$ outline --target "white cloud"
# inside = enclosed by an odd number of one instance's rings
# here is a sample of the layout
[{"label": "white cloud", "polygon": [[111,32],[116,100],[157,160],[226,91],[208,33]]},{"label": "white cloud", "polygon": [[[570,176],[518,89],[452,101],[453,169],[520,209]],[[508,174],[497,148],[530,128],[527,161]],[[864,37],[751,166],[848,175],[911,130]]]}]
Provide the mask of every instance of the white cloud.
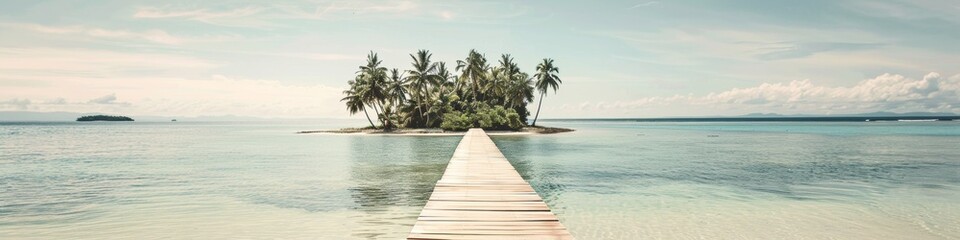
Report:
[{"label": "white cloud", "polygon": [[786,114],[825,114],[856,113],[878,111],[911,112],[918,111],[943,112],[960,112],[960,75],[946,79],[937,73],[931,73],[919,79],[912,79],[901,75],[884,74],[874,78],[864,80],[850,87],[834,87],[818,85],[809,80],[798,80],[785,83],[764,83],[753,87],[732,89],[700,96],[686,95],[677,95],[669,97],[647,97],[628,101],[602,102],[595,104],[568,105],[560,108],[577,109],[610,114],[611,111],[625,111],[626,116],[717,115],[741,114],[755,112],[772,112]]},{"label": "white cloud", "polygon": [[268,25],[266,19],[319,19],[339,14],[347,15],[366,14],[393,14],[408,13],[418,9],[417,4],[411,1],[335,1],[324,4],[288,4],[280,3],[272,4],[268,7],[249,6],[225,10],[213,10],[204,8],[198,9],[186,9],[171,7],[142,7],[133,14],[133,18],[150,19],[178,18],[197,21],[217,25],[254,27]]},{"label": "white cloud", "polygon": [[66,99],[62,98],[55,98],[43,102],[43,104],[58,105],[67,104]]},{"label": "white cloud", "polygon": [[[9,110],[91,112],[106,112],[136,115],[162,115],[179,116],[224,115],[289,117],[348,117],[340,101],[342,89],[319,85],[301,85],[285,83],[280,81],[238,78],[217,75],[207,78],[190,77],[216,71],[218,65],[199,58],[171,54],[153,53],[131,53],[91,49],[57,48],[0,48],[0,97],[0,111]],[[325,60],[354,59],[362,57],[333,54],[305,53],[295,57]]]},{"label": "white cloud", "polygon": [[[314,60],[323,61],[330,61],[353,60],[361,60],[365,58],[361,55],[353,54],[350,55],[346,54],[320,53],[260,53],[263,55],[277,56],[299,58]],[[257,54],[256,52],[252,54]]]},{"label": "white cloud", "polygon": [[438,14],[442,19],[446,20],[450,20],[454,18],[454,13],[450,11],[442,11]]},{"label": "white cloud", "polygon": [[749,31],[745,30],[725,29],[691,29],[679,28],[662,30],[653,32],[637,31],[598,31],[591,34],[608,37],[622,41],[638,50],[656,54],[659,58],[682,59],[684,64],[688,64],[699,59],[714,59],[718,58],[742,61],[755,61],[758,57],[787,51],[805,53],[795,57],[811,56],[815,53],[836,50],[845,51],[876,48],[888,41],[893,41],[886,37],[863,32],[779,27],[780,26],[764,26],[763,29]]},{"label": "white cloud", "polygon": [[254,17],[268,9],[260,7],[248,6],[246,7],[238,8],[221,11],[206,9],[191,9],[187,10],[175,9],[168,7],[163,8],[157,7],[143,7],[137,10],[133,15],[134,18],[145,19],[185,19],[192,20],[214,25],[224,26],[247,27],[261,27],[271,25]]},{"label": "white cloud", "polygon": [[[591,33],[621,41],[632,49],[611,57],[630,61],[637,66],[623,71],[633,71],[644,79],[658,78],[687,83],[698,81],[694,79],[710,80],[714,88],[735,83],[788,82],[795,79],[811,78],[836,84],[852,84],[856,82],[854,77],[869,76],[885,72],[893,72],[909,74],[920,74],[934,70],[952,70],[960,62],[949,51],[913,47],[901,43],[893,36],[855,30],[817,29],[763,25],[752,29],[721,28],[707,29],[673,28],[649,32],[643,31],[597,31]],[[708,84],[697,90],[703,91]]]},{"label": "white cloud", "polygon": [[[203,69],[214,68],[217,64],[201,59],[187,56],[153,53],[129,53],[91,49],[65,48],[0,48],[0,70],[21,72],[28,71],[41,75],[60,74],[67,72],[77,74],[115,74],[119,72],[149,70],[166,71],[190,69]],[[8,72],[7,77],[12,77]]]},{"label": "white cloud", "polygon": [[27,110],[28,108],[32,103],[33,102],[29,99],[25,99],[13,98],[15,99],[11,99],[4,101],[0,101],[0,108],[5,108],[9,110]]},{"label": "white cloud", "polygon": [[187,42],[208,41],[216,41],[225,40],[225,37],[193,38],[189,38],[174,36],[162,30],[153,29],[143,31],[117,30],[83,26],[51,26],[36,24],[12,23],[0,23],[0,26],[17,29],[41,33],[54,34],[66,34],[81,35],[95,38],[114,39],[137,40],[169,45],[175,45]]},{"label": "white cloud", "polygon": [[107,95],[89,100],[88,103],[95,104],[114,104],[117,99],[116,94],[111,94]]},{"label": "white cloud", "polygon": [[642,8],[647,7],[654,6],[660,4],[660,2],[656,1],[648,1],[650,2],[645,2],[637,4],[629,8],[630,9]]},{"label": "white cloud", "polygon": [[344,2],[332,2],[325,6],[318,6],[314,12],[314,16],[320,16],[340,12],[355,14],[376,13],[400,13],[413,11],[419,6],[411,1],[391,1],[381,2],[359,1],[346,1]]},{"label": "white cloud", "polygon": [[843,2],[839,5],[855,12],[869,16],[887,18],[894,18],[904,20],[916,20],[937,19],[960,24],[960,3],[948,0],[938,1],[921,1],[905,0],[883,1],[857,0]]},{"label": "white cloud", "polygon": [[[30,78],[30,81],[39,82],[52,87],[6,86],[0,89],[0,96],[15,96],[19,98],[0,102],[0,111],[12,110],[90,112],[108,112],[129,115],[190,116],[208,116],[227,115],[281,117],[344,117],[348,116],[340,100],[343,89],[319,85],[299,85],[285,84],[278,81],[234,78],[220,75],[215,75],[205,79],[143,77],[139,78],[93,78],[75,77],[71,78],[43,77]],[[29,99],[64,99],[56,102],[33,102]]]},{"label": "white cloud", "polygon": [[111,29],[89,26],[78,25],[56,26],[45,25],[29,23],[0,23],[0,27],[24,31],[39,33],[61,35],[72,35],[112,41],[123,40],[127,41],[146,42],[165,45],[181,45],[191,43],[202,43],[221,42],[239,40],[240,37],[233,35],[212,35],[184,36],[171,34],[166,31],[158,29],[137,30],[117,29]]},{"label": "white cloud", "polygon": [[163,9],[155,7],[143,7],[134,13],[133,17],[138,18],[186,18],[204,21],[208,21],[212,19],[226,18],[241,17],[253,15],[262,11],[263,9],[250,6],[247,7],[234,9],[226,11],[214,11],[205,9],[201,9],[182,11],[178,11]]},{"label": "white cloud", "polygon": [[[438,18],[442,20],[451,20],[456,16],[452,11],[444,10],[447,6],[443,4],[428,4],[421,7],[420,2],[412,1],[353,0],[355,1],[334,1],[321,3],[311,2],[301,3],[279,2],[272,3],[262,6],[249,6],[238,8],[222,10],[216,10],[207,8],[189,9],[168,6],[160,7],[153,6],[140,8],[133,14],[133,18],[146,19],[182,19],[223,26],[260,28],[265,27],[285,27],[277,21],[295,19],[318,20],[330,20],[361,17],[393,18],[398,17],[421,17]],[[499,11],[509,10],[515,11],[511,8],[498,8]],[[470,6],[475,8],[480,6]]]}]

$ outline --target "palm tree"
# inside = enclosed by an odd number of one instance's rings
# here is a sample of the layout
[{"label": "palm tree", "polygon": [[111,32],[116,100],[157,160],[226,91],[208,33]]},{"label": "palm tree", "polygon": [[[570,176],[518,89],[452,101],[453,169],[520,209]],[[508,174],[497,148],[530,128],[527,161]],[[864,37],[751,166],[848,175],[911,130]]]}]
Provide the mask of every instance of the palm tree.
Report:
[{"label": "palm tree", "polygon": [[[364,102],[362,98],[354,89],[342,91],[347,96],[341,99],[341,101],[346,101],[347,108],[351,115],[355,114],[361,111],[363,111],[368,121],[371,125],[371,127],[376,128],[375,124],[371,120],[369,115],[366,110]],[[355,81],[347,81],[351,86],[355,85]]]},{"label": "palm tree", "polygon": [[540,97],[538,105],[537,112],[533,121],[532,126],[536,126],[536,122],[538,118],[542,104],[543,97],[547,92],[549,88],[552,88],[555,93],[561,83],[561,79],[556,75],[560,71],[553,64],[553,59],[549,59],[545,58],[536,68],[537,72],[534,76],[536,79],[536,88],[540,93]]},{"label": "palm tree", "polygon": [[503,83],[507,82],[509,77],[503,69],[499,68],[493,68],[487,72],[486,77],[487,81],[483,85],[481,91],[485,98],[487,103],[493,105],[498,104],[497,101],[498,99],[502,98],[503,88]]},{"label": "palm tree", "polygon": [[[536,68],[537,72],[533,76],[523,73],[509,54],[501,54],[497,66],[490,66],[484,55],[474,50],[470,50],[467,57],[458,61],[454,70],[459,72],[454,76],[444,62],[431,62],[432,54],[426,50],[419,50],[409,56],[413,59],[410,70],[388,69],[384,67],[377,54],[371,51],[367,56],[366,63],[360,66],[354,80],[348,81],[350,88],[343,92],[346,96],[340,100],[346,103],[351,115],[363,111],[369,122],[374,128],[381,127],[387,130],[397,127],[439,127],[458,129],[464,127],[475,126],[486,119],[497,121],[495,128],[503,128],[502,119],[510,118],[509,128],[517,128],[514,113],[520,115],[521,122],[525,123],[530,113],[527,107],[534,100],[535,90],[541,94],[536,115],[531,125],[535,125],[538,119],[543,99],[551,87],[556,92],[562,82],[558,76],[559,72],[551,59],[544,59]],[[380,125],[373,122],[367,110],[373,108]],[[445,122],[447,116],[457,116],[451,121]],[[450,127],[452,122],[457,127]]]},{"label": "palm tree", "polygon": [[436,85],[440,88],[436,89],[442,94],[447,94],[447,91],[455,86],[455,81],[450,80],[455,80],[453,74],[450,74],[450,70],[447,70],[447,63],[443,62],[439,62],[437,65],[437,78],[441,83]]},{"label": "palm tree", "polygon": [[513,59],[510,54],[503,54],[502,56],[501,54],[501,59],[499,60],[500,66],[499,66],[507,75],[512,77],[515,74],[521,73],[518,67],[514,62]]},{"label": "palm tree", "polygon": [[[391,123],[388,117],[381,117],[380,114],[384,110],[383,106],[384,102],[388,95],[386,92],[386,68],[380,66],[381,62],[376,54],[371,51],[367,58],[367,64],[359,67],[361,69],[357,72],[362,81],[358,81],[359,85],[362,86],[358,92],[366,103],[372,106],[377,114],[380,120],[385,127],[390,127]],[[378,111],[377,106],[380,110]]]},{"label": "palm tree", "polygon": [[491,104],[505,104],[507,103],[506,99],[510,85],[516,81],[516,79],[521,78],[520,74],[522,73],[514,62],[510,54],[503,54],[499,61],[500,65],[492,70],[489,80],[485,87],[485,92],[494,96],[491,100],[498,100],[502,102],[491,102]]},{"label": "palm tree", "polygon": [[435,85],[441,83],[436,74],[437,69],[437,65],[430,61],[432,54],[425,50],[420,50],[415,54],[417,55],[411,54],[413,70],[408,70],[407,80],[411,86],[419,103],[418,104],[418,111],[420,112],[421,118],[426,118],[425,122],[429,122],[429,116],[427,116],[420,105],[429,103],[429,99],[425,99],[423,98],[428,97],[427,92],[430,85]]},{"label": "palm tree", "polygon": [[387,88],[386,92],[389,97],[389,102],[394,108],[395,116],[398,122],[400,119],[400,113],[399,109],[401,104],[406,101],[406,97],[407,91],[405,87],[405,83],[404,79],[402,75],[398,69],[395,68],[391,70],[390,79],[391,81],[387,84]]},{"label": "palm tree", "polygon": [[458,60],[456,70],[461,72],[459,79],[462,81],[469,81],[473,95],[473,100],[481,100],[479,91],[482,83],[484,83],[487,70],[489,68],[483,55],[479,53],[475,50],[471,50],[469,53],[467,58],[463,60]]},{"label": "palm tree", "polygon": [[528,74],[520,72],[522,73],[516,74],[517,77],[508,82],[505,99],[506,105],[512,108],[525,107],[527,103],[533,100],[534,94],[534,83],[532,78],[529,78]]},{"label": "palm tree", "polygon": [[[500,67],[505,73],[506,78],[504,98],[504,104],[508,105],[513,108],[523,107],[525,112],[525,107],[528,102],[532,101],[533,97],[533,83],[528,74],[522,72],[509,54],[502,54],[500,62]],[[523,117],[525,120],[526,116]]]}]

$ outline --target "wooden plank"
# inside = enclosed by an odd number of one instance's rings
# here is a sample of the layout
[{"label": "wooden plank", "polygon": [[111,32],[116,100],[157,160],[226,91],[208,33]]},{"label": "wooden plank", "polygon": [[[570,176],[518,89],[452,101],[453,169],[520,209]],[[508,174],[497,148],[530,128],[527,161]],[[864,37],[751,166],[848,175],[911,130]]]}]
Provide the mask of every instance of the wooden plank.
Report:
[{"label": "wooden plank", "polygon": [[556,230],[565,228],[559,221],[516,221],[512,222],[492,221],[420,221],[421,223],[417,227],[414,232],[431,232],[436,230],[420,231],[421,230],[434,228],[463,229],[475,229],[479,230],[484,229],[490,230],[531,229],[551,229]]},{"label": "wooden plank", "polygon": [[458,210],[444,210],[424,209],[417,220],[439,221],[496,221],[511,222],[534,221],[557,221],[556,217],[549,211],[480,211]]},{"label": "wooden plank", "polygon": [[516,171],[499,150],[490,138],[481,129],[470,129],[460,142],[443,175],[436,186],[407,239],[573,239],[567,229],[562,225],[536,192]]},{"label": "wooden plank", "polygon": [[440,227],[441,228],[430,229],[422,228],[423,231],[438,231],[430,234],[452,234],[475,235],[554,235],[563,234],[564,229],[452,229]]},{"label": "wooden plank", "polygon": [[[421,221],[417,226],[426,228],[435,227],[457,228],[478,229],[507,229],[511,228],[550,229],[562,229],[565,227],[557,221],[540,221],[518,222],[493,222],[475,221],[467,222],[445,221]],[[414,231],[418,233],[423,231]]]},{"label": "wooden plank", "polygon": [[530,235],[521,234],[505,235],[479,235],[457,234],[440,234],[418,233],[411,233],[407,239],[410,240],[429,240],[450,239],[473,240],[487,240],[491,239],[506,240],[567,240],[574,239],[570,234],[552,234]]},{"label": "wooden plank", "polygon": [[468,195],[446,194],[439,195],[435,193],[428,201],[464,201],[487,202],[535,202],[542,201],[539,196],[535,195],[530,196],[530,195],[519,196],[513,195]]},{"label": "wooden plank", "polygon": [[465,201],[429,201],[424,208],[425,209],[460,210],[481,210],[504,211],[549,211],[550,209],[542,202],[487,202]]},{"label": "wooden plank", "polygon": [[484,185],[474,184],[470,185],[462,184],[451,184],[439,185],[439,184],[435,187],[435,191],[444,191],[442,192],[451,191],[488,191],[511,192],[535,192],[529,185],[510,185],[506,184],[494,185]]}]

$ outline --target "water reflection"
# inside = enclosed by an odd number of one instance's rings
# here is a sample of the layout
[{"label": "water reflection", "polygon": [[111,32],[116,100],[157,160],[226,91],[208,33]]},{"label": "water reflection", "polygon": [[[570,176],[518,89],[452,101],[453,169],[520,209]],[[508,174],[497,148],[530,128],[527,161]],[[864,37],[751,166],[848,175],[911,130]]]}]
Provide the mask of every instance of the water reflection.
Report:
[{"label": "water reflection", "polygon": [[547,157],[551,154],[557,152],[557,149],[562,147],[554,138],[537,136],[538,137],[522,136],[496,136],[492,138],[499,148],[508,159],[521,176],[530,183],[544,201],[549,205],[558,200],[561,194],[565,191],[566,187],[560,180],[565,174],[557,165],[547,162],[532,161],[530,156],[537,155],[543,157]]},{"label": "water reflection", "polygon": [[426,204],[435,184],[441,176],[460,138],[459,136],[413,137],[379,136],[357,136],[350,139],[350,182],[354,184],[348,188],[351,198],[355,204],[354,209],[365,213],[357,217],[362,226],[357,226],[353,231],[353,236],[369,239],[387,238],[391,236],[404,236],[409,229],[398,232],[396,226],[413,226],[421,208]]}]

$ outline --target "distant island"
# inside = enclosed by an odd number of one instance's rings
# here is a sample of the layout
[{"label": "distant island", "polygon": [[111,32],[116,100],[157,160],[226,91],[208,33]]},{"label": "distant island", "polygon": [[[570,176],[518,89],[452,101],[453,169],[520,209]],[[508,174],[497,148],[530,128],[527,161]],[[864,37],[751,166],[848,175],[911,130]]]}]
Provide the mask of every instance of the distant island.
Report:
[{"label": "distant island", "polygon": [[132,118],[124,116],[119,116],[99,115],[94,115],[90,116],[83,116],[79,118],[75,120],[79,122],[96,121],[135,121]]},{"label": "distant island", "polygon": [[[342,99],[351,114],[363,112],[370,125],[363,129],[344,129],[335,132],[420,132],[431,129],[442,131],[464,131],[470,128],[482,128],[488,130],[547,133],[570,131],[570,129],[546,128],[536,125],[543,98],[551,88],[555,93],[562,82],[558,76],[559,71],[552,59],[546,58],[538,63],[533,74],[524,73],[509,54],[504,54],[492,63],[481,53],[471,49],[464,59],[455,61],[456,65],[430,61],[432,54],[425,49],[409,55],[412,61],[409,70],[389,69],[383,66],[376,53],[371,52],[367,57],[366,64],[360,66],[354,79],[349,81],[349,89],[343,92],[346,96]],[[529,125],[527,117],[531,115],[526,109],[536,94],[540,95],[537,112]],[[376,116],[372,120],[369,112]]]}]

